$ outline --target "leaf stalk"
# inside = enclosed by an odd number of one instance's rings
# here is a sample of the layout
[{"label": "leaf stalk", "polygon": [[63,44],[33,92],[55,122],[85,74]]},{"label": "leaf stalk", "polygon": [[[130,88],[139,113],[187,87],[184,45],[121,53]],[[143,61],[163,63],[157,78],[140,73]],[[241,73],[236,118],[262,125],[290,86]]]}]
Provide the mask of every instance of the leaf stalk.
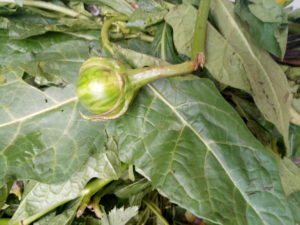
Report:
[{"label": "leaf stalk", "polygon": [[164,225],[169,225],[168,221],[162,216],[160,211],[158,207],[153,203],[149,201],[145,200],[143,200],[143,201],[148,208],[154,213],[161,222]]},{"label": "leaf stalk", "polygon": [[192,42],[192,52],[191,57],[192,55],[192,60],[195,61],[195,68],[196,70],[199,65],[203,68],[205,63],[205,53],[206,33],[206,27],[210,6],[210,0],[200,0],[196,22],[194,30],[194,34]]},{"label": "leaf stalk", "polygon": [[157,66],[141,68],[132,70],[127,73],[129,79],[134,87],[139,88],[149,83],[158,79],[176,76],[190,73],[194,71],[194,62],[190,61],[189,61],[179,64],[170,65],[164,66]]}]

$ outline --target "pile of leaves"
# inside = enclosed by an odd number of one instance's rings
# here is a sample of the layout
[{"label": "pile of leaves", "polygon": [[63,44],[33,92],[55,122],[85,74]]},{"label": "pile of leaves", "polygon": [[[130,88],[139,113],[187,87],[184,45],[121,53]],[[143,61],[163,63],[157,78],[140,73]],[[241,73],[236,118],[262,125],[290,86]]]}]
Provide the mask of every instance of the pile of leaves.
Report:
[{"label": "pile of leaves", "polygon": [[267,0],[237,0],[235,4],[227,0],[211,0],[206,42],[206,61],[204,70],[200,68],[194,74],[170,79],[162,79],[143,87],[125,115],[116,120],[105,122],[91,122],[80,116],[87,111],[79,104],[75,90],[80,66],[84,60],[92,56],[106,56],[100,41],[100,31],[104,21],[119,15],[126,15],[130,20],[115,22],[110,30],[110,38],[116,50],[115,58],[129,64],[134,68],[157,65],[176,64],[187,60],[191,57],[192,39],[197,16],[198,0],[48,0],[0,0],[0,224],[13,224],[58,225],[71,224],[108,225],[143,224],[168,225],[197,224],[248,225],[300,225],[300,103],[299,99],[300,63],[300,11],[285,6],[290,2]]}]

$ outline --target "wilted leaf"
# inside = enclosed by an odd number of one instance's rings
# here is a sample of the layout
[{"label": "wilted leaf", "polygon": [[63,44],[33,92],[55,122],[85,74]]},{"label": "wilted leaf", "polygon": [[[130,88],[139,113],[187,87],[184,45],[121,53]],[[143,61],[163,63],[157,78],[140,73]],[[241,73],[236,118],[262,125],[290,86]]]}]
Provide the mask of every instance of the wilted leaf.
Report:
[{"label": "wilted leaf", "polygon": [[273,0],[263,0],[265,1],[257,0],[252,1],[244,0],[238,0],[235,5],[235,11],[240,17],[244,21],[249,25],[248,28],[252,37],[256,42],[260,48],[262,48],[268,51],[279,58],[283,58],[286,48],[287,41],[288,27],[287,14],[283,6],[282,6]]},{"label": "wilted leaf", "polygon": [[[249,132],[238,115],[222,97],[212,83],[205,79],[191,80],[160,80],[142,89],[128,113],[118,120],[110,122],[110,130],[117,138],[121,160],[130,163],[134,163],[138,171],[146,177],[151,180],[153,186],[172,201],[198,216],[213,222],[225,225],[240,224],[276,224],[295,225],[280,181],[275,159]],[[135,67],[143,67],[136,53]],[[133,54],[127,54],[128,58]],[[144,54],[141,58],[147,58]]]},{"label": "wilted leaf", "polygon": [[127,26],[130,27],[143,30],[144,29],[149,26],[157,23],[162,21],[167,12],[168,11],[164,10],[156,12],[146,12],[140,9],[136,9],[129,18],[129,21],[127,22]]},{"label": "wilted leaf", "polygon": [[151,0],[138,0],[137,3],[140,9],[141,9],[147,12],[156,12],[161,11],[165,9],[166,9],[165,2],[161,1]]},{"label": "wilted leaf", "polygon": [[[224,84],[237,88],[245,90],[251,90],[246,76],[246,72],[242,61],[239,55],[221,35],[208,23],[207,29],[206,62],[205,66],[215,79]],[[166,22],[172,25],[174,42],[176,48],[179,53],[191,56],[191,46],[194,29],[194,25],[196,21],[197,11],[192,5],[180,5],[173,8],[165,17]]]},{"label": "wilted leaf", "polygon": [[219,29],[229,43],[239,55],[241,58],[246,70],[247,77],[250,83],[253,97],[257,106],[267,120],[273,123],[281,134],[283,135],[286,146],[288,149],[288,132],[290,117],[289,108],[290,110],[290,92],[286,77],[280,67],[267,53],[256,46],[251,39],[243,23],[234,15],[232,3],[226,0],[213,0],[211,3],[211,12]]},{"label": "wilted leaf", "polygon": [[56,19],[46,19],[43,17],[37,17],[34,22],[30,21],[31,17],[27,18],[26,16],[19,16],[18,18],[10,20],[8,30],[9,37],[13,39],[25,39],[29,37],[38,35],[43,34],[50,31],[59,32],[69,32],[87,29],[99,29],[100,25],[90,20],[81,20],[70,18],[62,18],[58,20]]}]

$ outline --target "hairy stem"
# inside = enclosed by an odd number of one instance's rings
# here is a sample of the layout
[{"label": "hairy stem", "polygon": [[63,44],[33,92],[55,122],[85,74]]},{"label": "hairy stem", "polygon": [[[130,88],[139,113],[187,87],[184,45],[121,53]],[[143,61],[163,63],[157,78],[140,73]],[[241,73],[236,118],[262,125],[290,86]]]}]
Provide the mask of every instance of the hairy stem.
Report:
[{"label": "hairy stem", "polygon": [[210,5],[210,0],[200,0],[200,4],[198,10],[195,27],[194,30],[194,34],[192,42],[192,60],[197,61],[198,65],[202,67],[204,66],[205,60],[205,52],[206,32],[206,27],[208,16]]},{"label": "hairy stem", "polygon": [[[41,1],[25,0],[24,0],[23,5],[31,6],[45,9],[62,13],[71,17],[75,17],[87,19],[88,17],[77,12],[71,9],[53,4],[48,2]],[[15,1],[13,0],[0,0],[0,3],[14,3],[15,5]]]}]

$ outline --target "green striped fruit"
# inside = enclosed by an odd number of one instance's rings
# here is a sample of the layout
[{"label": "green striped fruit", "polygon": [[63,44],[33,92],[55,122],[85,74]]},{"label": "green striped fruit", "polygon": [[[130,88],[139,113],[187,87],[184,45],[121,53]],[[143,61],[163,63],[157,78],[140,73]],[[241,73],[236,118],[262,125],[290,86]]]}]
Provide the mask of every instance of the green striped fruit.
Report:
[{"label": "green striped fruit", "polygon": [[133,69],[128,65],[114,59],[99,57],[92,57],[83,63],[80,69],[80,76],[77,85],[77,95],[83,106],[96,115],[88,116],[83,115],[84,118],[95,121],[104,121],[118,118],[126,112],[135,95],[140,88],[152,81],[163,78],[189,73],[195,70],[194,62],[190,61],[175,65],[159,66],[148,67]]},{"label": "green striped fruit", "polygon": [[128,65],[122,63],[116,60],[102,57],[92,57],[83,63],[80,69],[80,75],[77,86],[77,94],[82,105],[91,112],[97,114],[96,116],[86,117],[95,120],[107,120],[116,118],[125,113],[136,91],[131,87],[130,83],[125,72],[131,69]]}]

